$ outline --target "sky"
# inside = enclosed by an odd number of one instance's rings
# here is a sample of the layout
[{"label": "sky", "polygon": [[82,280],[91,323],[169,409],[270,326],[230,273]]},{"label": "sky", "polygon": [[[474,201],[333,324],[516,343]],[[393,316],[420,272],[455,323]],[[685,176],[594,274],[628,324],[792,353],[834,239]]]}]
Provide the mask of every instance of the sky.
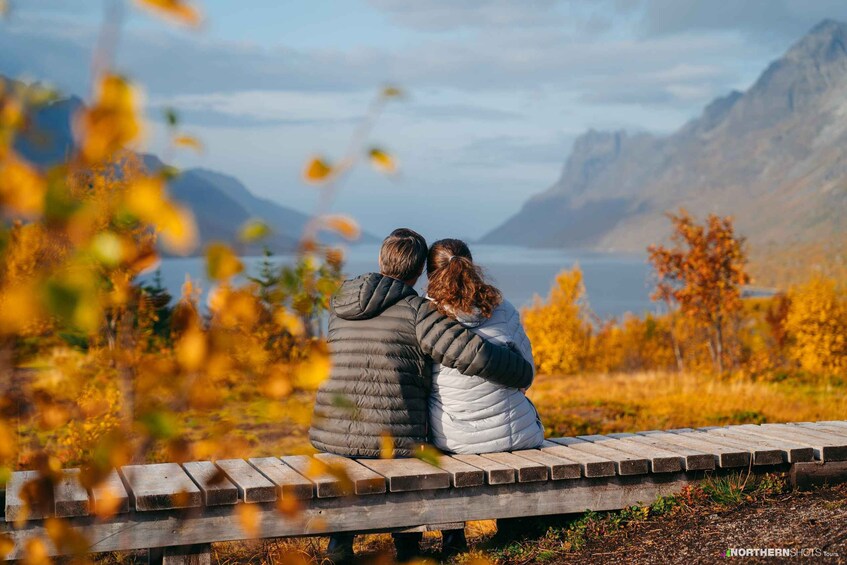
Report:
[{"label": "sky", "polygon": [[112,66],[141,84],[149,126],[143,150],[164,152],[163,111],[172,107],[180,116],[183,130],[202,139],[204,152],[182,151],[173,158],[178,167],[204,167],[235,176],[254,193],[308,213],[320,189],[301,182],[303,163],[315,153],[338,159],[377,92],[385,83],[400,86],[407,95],[387,106],[367,144],[386,148],[400,163],[400,173],[390,179],[363,165],[346,179],[334,211],[351,215],[378,237],[401,225],[420,230],[429,238],[479,237],[511,216],[530,197],[556,182],[575,138],[590,128],[669,133],[698,115],[713,98],[748,88],[767,65],[823,18],[847,20],[847,1],[833,0],[461,0],[197,0],[205,20],[198,30],[173,26],[122,0],[10,0],[11,13],[0,25],[0,75],[50,82],[65,93],[88,97],[92,54],[105,11],[117,8],[124,17]]}]

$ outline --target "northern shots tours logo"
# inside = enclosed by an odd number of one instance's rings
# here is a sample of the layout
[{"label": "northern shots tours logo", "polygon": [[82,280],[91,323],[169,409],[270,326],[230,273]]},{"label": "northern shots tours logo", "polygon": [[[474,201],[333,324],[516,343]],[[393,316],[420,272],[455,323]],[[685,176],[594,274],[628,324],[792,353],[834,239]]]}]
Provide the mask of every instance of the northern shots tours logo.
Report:
[{"label": "northern shots tours logo", "polygon": [[791,558],[802,557],[837,557],[838,553],[823,550],[820,548],[789,548],[768,547],[764,548],[727,548],[725,554],[726,557],[787,557]]}]

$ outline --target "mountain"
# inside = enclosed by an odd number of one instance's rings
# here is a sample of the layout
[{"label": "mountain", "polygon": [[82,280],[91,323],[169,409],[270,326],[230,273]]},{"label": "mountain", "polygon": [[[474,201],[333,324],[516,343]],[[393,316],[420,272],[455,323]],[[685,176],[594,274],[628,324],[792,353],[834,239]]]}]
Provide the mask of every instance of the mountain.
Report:
[{"label": "mountain", "polygon": [[[277,254],[295,249],[300,235],[309,218],[306,214],[278,204],[268,199],[256,196],[236,178],[219,172],[201,168],[183,170],[168,186],[174,199],[188,206],[194,213],[201,242],[196,252],[202,252],[202,244],[214,240],[235,242],[241,226],[250,219],[261,219],[272,228],[273,233],[258,244],[241,250],[246,253],[258,253],[265,244]],[[16,139],[16,149],[31,162],[44,166],[62,161],[73,147],[72,116],[84,104],[78,97],[57,100],[39,109],[33,118],[32,134]],[[155,155],[141,155],[147,169],[156,170],[164,165]],[[364,232],[357,243],[372,243],[378,241],[376,237]],[[339,236],[324,234],[321,239],[328,244],[342,241]],[[0,82],[12,84],[11,80],[0,77]]]},{"label": "mountain", "polygon": [[767,68],[747,92],[733,92],[710,103],[699,116],[669,136],[641,133],[588,131],[576,140],[559,180],[547,190],[531,198],[517,214],[482,238],[481,242],[550,247],[583,247],[643,252],[648,245],[663,240],[670,228],[664,213],[683,207],[700,217],[710,212],[735,216],[737,230],[748,238],[753,252],[847,240],[847,30],[847,24],[828,20],[820,23]]}]

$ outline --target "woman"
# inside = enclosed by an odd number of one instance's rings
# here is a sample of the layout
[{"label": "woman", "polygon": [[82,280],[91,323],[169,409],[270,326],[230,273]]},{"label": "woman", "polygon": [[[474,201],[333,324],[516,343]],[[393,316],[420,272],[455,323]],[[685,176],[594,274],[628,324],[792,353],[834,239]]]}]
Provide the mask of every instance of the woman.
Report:
[{"label": "woman", "polygon": [[[433,368],[433,381],[429,401],[431,438],[435,446],[446,452],[474,454],[538,448],[544,440],[543,427],[535,407],[522,390],[505,387],[476,376],[466,377],[454,369],[435,364]],[[427,262],[427,294],[441,312],[455,319],[490,341],[514,346],[528,361],[532,362],[531,345],[522,326],[519,314],[513,305],[504,299],[498,289],[486,283],[466,244],[458,239],[444,239],[434,243],[429,250]]]}]

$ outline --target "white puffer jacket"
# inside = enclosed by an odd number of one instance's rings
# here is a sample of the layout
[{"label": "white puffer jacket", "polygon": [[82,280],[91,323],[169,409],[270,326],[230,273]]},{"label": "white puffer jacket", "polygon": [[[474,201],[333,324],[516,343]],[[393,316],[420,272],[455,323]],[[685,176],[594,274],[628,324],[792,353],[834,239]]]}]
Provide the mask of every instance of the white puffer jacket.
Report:
[{"label": "white puffer jacket", "polygon": [[[522,391],[495,384],[477,376],[466,376],[453,369],[434,363],[432,389],[428,402],[432,444],[443,451],[455,453],[485,453],[535,448],[540,446],[544,439],[543,427],[535,407]],[[458,321],[486,339],[499,344],[513,344],[528,361],[533,362],[531,344],[522,326],[518,310],[504,299],[488,319],[475,315],[457,316]]]}]

